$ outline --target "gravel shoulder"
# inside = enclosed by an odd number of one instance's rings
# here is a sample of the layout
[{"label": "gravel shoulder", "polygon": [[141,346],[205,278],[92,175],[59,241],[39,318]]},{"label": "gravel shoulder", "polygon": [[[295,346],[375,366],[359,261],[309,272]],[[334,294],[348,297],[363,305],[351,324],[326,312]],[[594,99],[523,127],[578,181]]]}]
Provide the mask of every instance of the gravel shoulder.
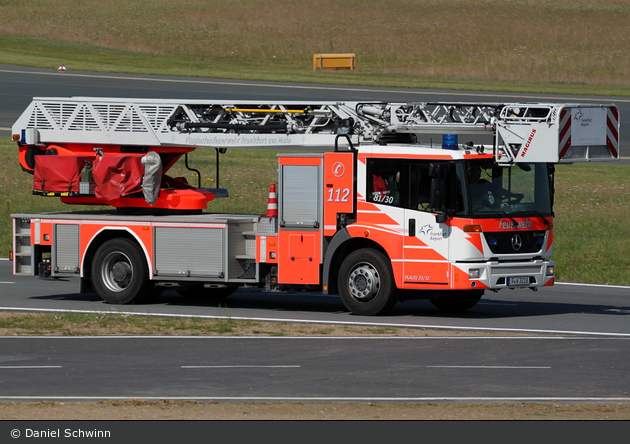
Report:
[{"label": "gravel shoulder", "polygon": [[0,403],[0,420],[130,420],[134,421],[155,420],[315,420],[397,420],[572,420],[630,420],[630,404],[599,404],[536,403],[482,404],[439,403],[406,404],[390,403],[252,403],[145,401],[131,399],[123,401],[84,402],[40,402]]}]

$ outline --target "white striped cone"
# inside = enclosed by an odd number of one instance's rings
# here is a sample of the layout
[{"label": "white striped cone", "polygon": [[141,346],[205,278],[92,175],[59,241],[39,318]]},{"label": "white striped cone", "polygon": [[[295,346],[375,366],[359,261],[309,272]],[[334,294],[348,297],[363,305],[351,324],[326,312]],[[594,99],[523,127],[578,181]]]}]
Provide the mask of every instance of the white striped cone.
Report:
[{"label": "white striped cone", "polygon": [[275,184],[270,184],[270,188],[268,202],[266,217],[277,217],[278,215],[278,210],[276,193]]}]

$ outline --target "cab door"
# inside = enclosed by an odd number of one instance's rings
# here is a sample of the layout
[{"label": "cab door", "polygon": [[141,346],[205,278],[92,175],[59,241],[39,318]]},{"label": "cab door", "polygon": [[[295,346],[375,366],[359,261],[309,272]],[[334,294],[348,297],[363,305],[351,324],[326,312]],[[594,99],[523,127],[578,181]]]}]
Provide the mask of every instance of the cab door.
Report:
[{"label": "cab door", "polygon": [[[419,210],[405,209],[404,213],[406,232],[403,238],[403,283],[408,284],[447,284],[449,280],[448,246],[449,240],[449,226],[435,222],[435,213]],[[406,288],[419,288],[412,286]]]},{"label": "cab door", "polygon": [[[430,191],[429,162],[419,161],[407,165],[407,176],[402,178],[401,181],[407,181],[407,187],[408,192],[404,199],[404,220],[405,234],[403,238],[403,284],[447,284],[449,280],[449,265],[448,260],[449,228],[446,224],[436,222],[436,213],[431,210],[429,201]],[[404,285],[408,288],[421,288],[414,285]]]},{"label": "cab door", "polygon": [[[395,228],[400,234],[394,241],[398,243],[395,250],[402,251],[402,256],[392,257],[392,263],[396,262],[395,270],[403,287],[409,289],[419,289],[429,284],[447,284],[449,267],[448,258],[449,226],[436,222],[436,213],[430,211],[429,198],[430,193],[429,161],[404,159],[394,159],[374,158],[367,161],[368,201],[378,205],[383,205],[382,211],[386,212],[391,228]],[[387,178],[387,189],[383,190],[376,182],[375,177]]]}]

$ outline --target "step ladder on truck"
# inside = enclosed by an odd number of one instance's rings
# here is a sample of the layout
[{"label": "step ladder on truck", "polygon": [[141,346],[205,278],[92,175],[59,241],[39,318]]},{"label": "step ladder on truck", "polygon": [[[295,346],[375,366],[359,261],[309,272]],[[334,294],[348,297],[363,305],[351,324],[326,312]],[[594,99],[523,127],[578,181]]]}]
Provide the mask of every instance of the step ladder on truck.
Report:
[{"label": "step ladder on truck", "polygon": [[[297,102],[118,99],[89,97],[35,98],[13,126],[13,139],[18,143],[20,167],[33,175],[33,193],[76,205],[103,205],[104,210],[13,214],[13,274],[46,277],[79,277],[81,292],[96,292],[107,302],[119,304],[146,302],[157,297],[167,287],[189,298],[223,299],[244,284],[270,291],[307,290],[339,295],[349,311],[361,315],[385,314],[397,301],[425,297],[442,310],[465,310],[475,305],[486,291],[530,289],[553,285],[555,271],[552,259],[554,164],[619,160],[619,112],[615,105],[556,103],[483,103]],[[277,214],[214,214],[211,200],[229,195],[224,188],[202,188],[200,173],[188,165],[188,154],[198,148],[215,148],[217,162],[226,149],[253,148],[278,149]],[[198,179],[196,185],[167,173],[181,158]]]}]

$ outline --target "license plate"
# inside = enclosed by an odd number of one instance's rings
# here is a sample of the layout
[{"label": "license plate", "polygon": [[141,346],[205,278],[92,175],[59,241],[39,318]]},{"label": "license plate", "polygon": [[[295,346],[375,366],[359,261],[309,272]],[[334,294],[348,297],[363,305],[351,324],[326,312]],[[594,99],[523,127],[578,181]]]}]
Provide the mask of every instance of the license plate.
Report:
[{"label": "license plate", "polygon": [[529,285],[530,281],[529,277],[527,276],[523,276],[525,277],[514,277],[508,278],[508,286],[514,286]]}]

